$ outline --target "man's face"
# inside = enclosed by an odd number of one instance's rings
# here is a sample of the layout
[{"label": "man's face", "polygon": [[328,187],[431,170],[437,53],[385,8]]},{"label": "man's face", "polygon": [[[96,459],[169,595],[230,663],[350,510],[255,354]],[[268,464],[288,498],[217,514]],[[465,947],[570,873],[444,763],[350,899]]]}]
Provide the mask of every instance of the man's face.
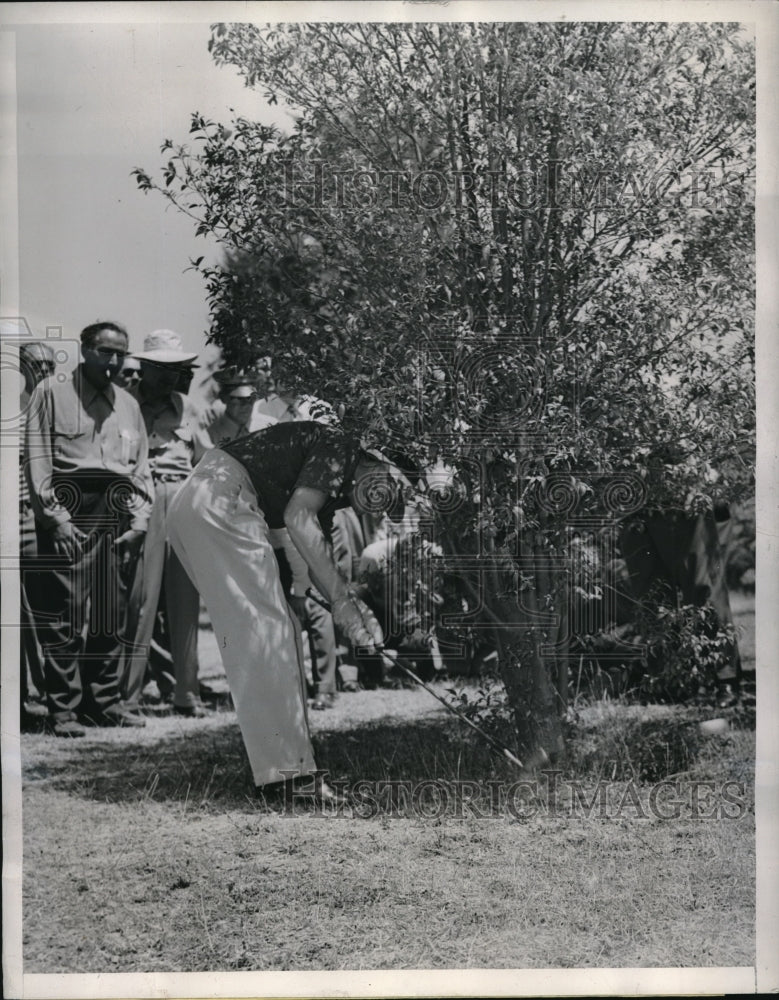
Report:
[{"label": "man's face", "polygon": [[116,378],[116,382],[126,388],[137,385],[141,377],[141,366],[139,361],[133,358],[127,358],[121,371]]},{"label": "man's face", "polygon": [[416,503],[415,497],[419,499],[409,480],[395,467],[374,459],[358,462],[354,484],[348,495],[349,503],[358,514],[368,514],[381,517],[385,514],[394,524],[400,524],[405,518],[409,503]]},{"label": "man's face", "polygon": [[259,397],[266,398],[274,391],[274,384],[270,369],[260,369],[257,373],[256,385]]},{"label": "man's face", "polygon": [[20,356],[21,365],[27,391],[31,392],[40,381],[54,372],[55,364],[53,357],[42,352],[34,353],[21,351]]},{"label": "man's face", "polygon": [[376,462],[358,464],[355,476],[355,484],[349,495],[350,504],[358,514],[376,514],[385,513],[394,521],[402,519],[404,504],[402,491],[386,465]]},{"label": "man's face", "polygon": [[179,367],[179,378],[176,390],[184,395],[188,394],[194,375],[194,369],[190,366],[184,366]]},{"label": "man's face", "polygon": [[251,417],[252,411],[257,397],[255,394],[245,397],[228,397],[224,399],[227,415],[231,420],[240,425],[247,423]]},{"label": "man's face", "polygon": [[103,388],[113,381],[122,368],[128,347],[128,341],[126,335],[108,329],[99,332],[93,344],[89,347],[82,346],[81,350],[85,372],[88,380],[96,387]]},{"label": "man's face", "polygon": [[143,360],[142,365],[141,390],[146,398],[152,400],[158,400],[169,396],[171,392],[177,388],[180,378],[180,371],[178,365],[158,364]]}]

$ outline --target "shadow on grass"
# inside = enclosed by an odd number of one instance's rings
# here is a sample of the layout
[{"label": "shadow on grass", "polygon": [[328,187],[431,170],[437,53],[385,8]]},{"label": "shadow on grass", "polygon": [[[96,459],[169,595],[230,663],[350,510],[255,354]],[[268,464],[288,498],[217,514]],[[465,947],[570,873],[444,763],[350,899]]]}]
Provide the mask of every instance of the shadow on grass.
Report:
[{"label": "shadow on grass", "polygon": [[[135,739],[91,744],[57,744],[55,753],[46,752],[25,767],[25,785],[62,791],[91,800],[118,803],[160,802],[218,811],[237,809],[256,811],[271,808],[256,794],[237,723],[228,719],[214,725],[155,735],[147,731]],[[512,782],[525,777],[456,722],[443,716],[405,721],[387,717],[338,729],[321,731],[313,735],[316,760],[331,780],[342,781],[349,788],[362,781],[431,781]],[[664,717],[647,719],[612,710],[594,724],[572,727],[568,740],[568,759],[560,765],[563,777],[595,782],[603,780],[650,783],[687,772],[710,757],[712,774],[736,752],[741,768],[744,747],[732,748],[718,737],[704,739],[697,725],[700,712],[677,708]]]},{"label": "shadow on grass", "polygon": [[[102,743],[91,748],[84,745],[63,746],[57,757],[25,768],[25,785],[40,785],[93,800],[116,803],[179,802],[201,808],[257,810],[265,806],[257,797],[237,724],[225,724],[216,728],[192,729],[134,743]],[[461,729],[445,720],[423,719],[405,723],[394,720],[364,723],[343,731],[322,731],[313,736],[317,763],[333,778],[352,784],[362,780],[485,780],[491,777],[514,779],[507,766],[483,747],[464,741]]]}]

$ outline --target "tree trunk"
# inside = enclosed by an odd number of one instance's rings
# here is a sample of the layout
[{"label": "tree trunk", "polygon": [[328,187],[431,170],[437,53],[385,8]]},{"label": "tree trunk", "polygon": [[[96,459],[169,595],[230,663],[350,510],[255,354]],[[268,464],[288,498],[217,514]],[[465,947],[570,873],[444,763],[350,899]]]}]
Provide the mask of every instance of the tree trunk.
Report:
[{"label": "tree trunk", "polygon": [[[561,723],[565,705],[558,692],[560,659],[565,660],[565,637],[567,633],[567,616],[564,612],[565,602],[553,599],[562,589],[562,582],[554,571],[550,572],[548,558],[536,541],[532,547],[532,574],[532,589],[520,590],[512,601],[502,596],[509,588],[502,586],[497,568],[491,572],[488,602],[493,617],[501,674],[514,716],[521,759],[526,762],[544,763],[544,755],[552,762],[563,760],[566,753]],[[546,609],[544,599],[547,594],[552,596],[552,608]],[[554,612],[554,623],[548,622],[550,610]]]}]

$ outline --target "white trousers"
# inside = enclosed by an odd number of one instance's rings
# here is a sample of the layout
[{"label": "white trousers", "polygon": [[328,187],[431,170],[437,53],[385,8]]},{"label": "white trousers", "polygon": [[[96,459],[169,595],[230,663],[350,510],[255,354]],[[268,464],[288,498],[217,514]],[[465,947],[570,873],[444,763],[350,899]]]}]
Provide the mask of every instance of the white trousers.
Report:
[{"label": "white trousers", "polygon": [[216,448],[206,453],[188,480],[184,483],[169,507],[168,532],[171,544],[206,605],[215,633],[256,786],[285,779],[285,771],[311,775],[316,769],[306,715],[305,677],[292,615],[285,600],[265,518],[258,506],[256,494],[244,467],[225,452]]}]

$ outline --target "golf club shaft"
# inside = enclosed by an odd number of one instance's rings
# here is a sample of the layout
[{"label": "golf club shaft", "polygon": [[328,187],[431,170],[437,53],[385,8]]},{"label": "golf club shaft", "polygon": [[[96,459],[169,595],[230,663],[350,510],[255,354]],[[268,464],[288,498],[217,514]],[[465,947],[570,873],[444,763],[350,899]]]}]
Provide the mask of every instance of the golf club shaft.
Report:
[{"label": "golf club shaft", "polygon": [[[506,747],[483,730],[475,723],[449,702],[430,687],[413,671],[402,662],[399,655],[390,656],[383,645],[374,643],[374,649],[389,663],[397,666],[416,683],[424,689],[460,720],[468,725],[484,739],[489,745],[521,770],[525,769],[523,763]],[[322,599],[309,588],[305,595],[326,610],[331,613],[331,605]]]}]

